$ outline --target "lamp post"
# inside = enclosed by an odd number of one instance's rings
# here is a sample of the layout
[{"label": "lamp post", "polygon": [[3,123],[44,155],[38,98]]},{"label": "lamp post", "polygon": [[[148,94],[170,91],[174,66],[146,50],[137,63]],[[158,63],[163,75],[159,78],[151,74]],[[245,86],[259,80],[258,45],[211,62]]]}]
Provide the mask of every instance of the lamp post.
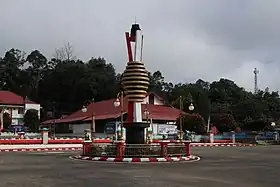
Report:
[{"label": "lamp post", "polygon": [[[183,126],[182,123],[182,117],[180,114],[180,140],[182,141],[183,140],[182,127]],[[180,111],[184,110],[183,109],[183,99],[181,95],[180,97]],[[188,106],[189,111],[191,111],[192,112],[195,108],[191,100],[189,107]]]},{"label": "lamp post", "polygon": [[[180,114],[180,125],[179,123],[180,127],[180,139],[182,142],[182,115]],[[180,103],[179,101],[180,107],[180,112],[183,110],[182,96],[180,96]]]},{"label": "lamp post", "polygon": [[[116,101],[114,102],[114,106],[117,107],[121,106],[121,117],[120,115],[121,119],[121,140],[123,140],[123,107],[124,109],[123,104],[124,102],[123,91],[122,91],[118,93]],[[119,98],[120,96],[120,100]]]},{"label": "lamp post", "polygon": [[[91,139],[94,135],[95,131],[95,123],[94,114],[94,110],[92,109],[91,117],[92,121],[92,123],[90,125],[91,135]],[[88,106],[89,105],[93,103],[94,103],[94,99],[93,98],[91,102],[90,100],[86,101],[88,102],[87,106],[86,103],[82,108],[82,112],[86,113],[88,110],[87,108]]]},{"label": "lamp post", "polygon": [[[146,119],[147,124],[148,123],[149,117],[149,112],[147,108],[147,106],[144,111],[144,116]],[[146,138],[146,143],[148,143],[148,126],[146,129],[146,137],[145,140]]]},{"label": "lamp post", "polygon": [[55,102],[53,102],[53,129],[52,127],[53,133],[53,139],[55,139],[56,134],[55,136],[56,131],[55,133],[56,129],[56,123],[55,125],[56,114],[55,116],[56,111],[55,108],[56,110],[55,106]]}]

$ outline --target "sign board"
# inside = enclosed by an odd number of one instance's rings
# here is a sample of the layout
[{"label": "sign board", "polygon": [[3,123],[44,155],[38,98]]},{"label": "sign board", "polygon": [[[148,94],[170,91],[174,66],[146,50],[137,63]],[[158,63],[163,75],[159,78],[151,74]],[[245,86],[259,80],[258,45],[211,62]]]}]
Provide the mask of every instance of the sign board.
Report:
[{"label": "sign board", "polygon": [[161,134],[177,134],[177,126],[175,125],[158,125],[158,130],[157,128],[158,132],[156,133]]},{"label": "sign board", "polygon": [[115,134],[117,129],[117,126],[119,126],[119,123],[117,122],[110,122],[106,124],[104,130],[105,133],[108,134]]}]

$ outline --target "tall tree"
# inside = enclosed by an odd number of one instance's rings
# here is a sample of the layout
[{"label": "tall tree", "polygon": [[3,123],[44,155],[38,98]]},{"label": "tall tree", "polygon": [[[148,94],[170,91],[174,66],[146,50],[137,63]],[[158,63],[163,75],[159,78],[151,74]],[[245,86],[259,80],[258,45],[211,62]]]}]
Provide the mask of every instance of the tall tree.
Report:
[{"label": "tall tree", "polygon": [[0,88],[13,91],[17,93],[20,92],[20,87],[23,85],[19,85],[18,82],[18,81],[20,78],[20,74],[21,70],[20,69],[26,61],[24,59],[25,53],[17,49],[10,49],[10,50],[6,52],[4,58],[3,57],[1,61],[0,59],[1,64],[0,69]]},{"label": "tall tree", "polygon": [[3,125],[4,129],[8,129],[11,124],[11,118],[9,113],[5,112],[3,114]]},{"label": "tall tree", "polygon": [[74,51],[74,49],[71,43],[69,41],[68,43],[64,45],[64,46],[60,48],[55,50],[54,59],[56,59],[62,61],[66,61],[75,60]]},{"label": "tall tree", "polygon": [[29,111],[28,109],[24,115],[24,122],[25,126],[29,127],[34,133],[35,130],[35,132],[39,130],[40,121],[38,115],[38,111],[34,109],[29,109]]},{"label": "tall tree", "polygon": [[34,50],[27,56],[26,61],[28,64],[28,68],[24,70],[24,72],[28,78],[28,79],[24,81],[27,83],[28,90],[26,94],[26,95],[34,100],[38,100],[39,98],[38,92],[40,80],[41,82],[45,71],[47,71],[49,67],[49,65],[46,57],[37,50]]}]

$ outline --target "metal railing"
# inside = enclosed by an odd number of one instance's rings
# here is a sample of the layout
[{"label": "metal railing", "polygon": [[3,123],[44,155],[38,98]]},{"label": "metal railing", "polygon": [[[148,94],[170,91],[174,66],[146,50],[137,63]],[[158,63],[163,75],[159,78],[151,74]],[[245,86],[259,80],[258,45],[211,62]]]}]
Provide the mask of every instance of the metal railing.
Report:
[{"label": "metal railing", "polygon": [[186,155],[186,149],[185,145],[179,144],[170,144],[165,148],[167,148],[167,152],[168,156],[177,156]]},{"label": "metal railing", "polygon": [[151,144],[127,144],[126,146],[125,144],[124,152],[123,156],[126,157],[160,157],[161,155],[161,146],[158,144],[153,145]]},{"label": "metal railing", "polygon": [[162,143],[142,144],[136,144],[114,143],[94,143],[90,144],[88,151],[85,154],[89,156],[102,157],[100,156],[115,157],[131,157],[129,158],[137,157],[141,158],[146,157],[158,157],[181,156],[186,156],[190,155],[190,143],[182,143],[160,142]]},{"label": "metal railing", "polygon": [[114,144],[93,144],[90,146],[90,150],[88,154],[90,156],[116,156],[117,154],[117,146]]}]

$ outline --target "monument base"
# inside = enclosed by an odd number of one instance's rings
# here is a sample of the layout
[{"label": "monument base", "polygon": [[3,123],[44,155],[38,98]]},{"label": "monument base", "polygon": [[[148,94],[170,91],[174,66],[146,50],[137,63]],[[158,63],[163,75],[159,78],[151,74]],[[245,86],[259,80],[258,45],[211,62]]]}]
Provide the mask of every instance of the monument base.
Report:
[{"label": "monument base", "polygon": [[145,128],[149,127],[150,125],[150,123],[144,122],[134,122],[132,123],[124,123],[124,127],[126,128],[126,144],[145,144]]}]

